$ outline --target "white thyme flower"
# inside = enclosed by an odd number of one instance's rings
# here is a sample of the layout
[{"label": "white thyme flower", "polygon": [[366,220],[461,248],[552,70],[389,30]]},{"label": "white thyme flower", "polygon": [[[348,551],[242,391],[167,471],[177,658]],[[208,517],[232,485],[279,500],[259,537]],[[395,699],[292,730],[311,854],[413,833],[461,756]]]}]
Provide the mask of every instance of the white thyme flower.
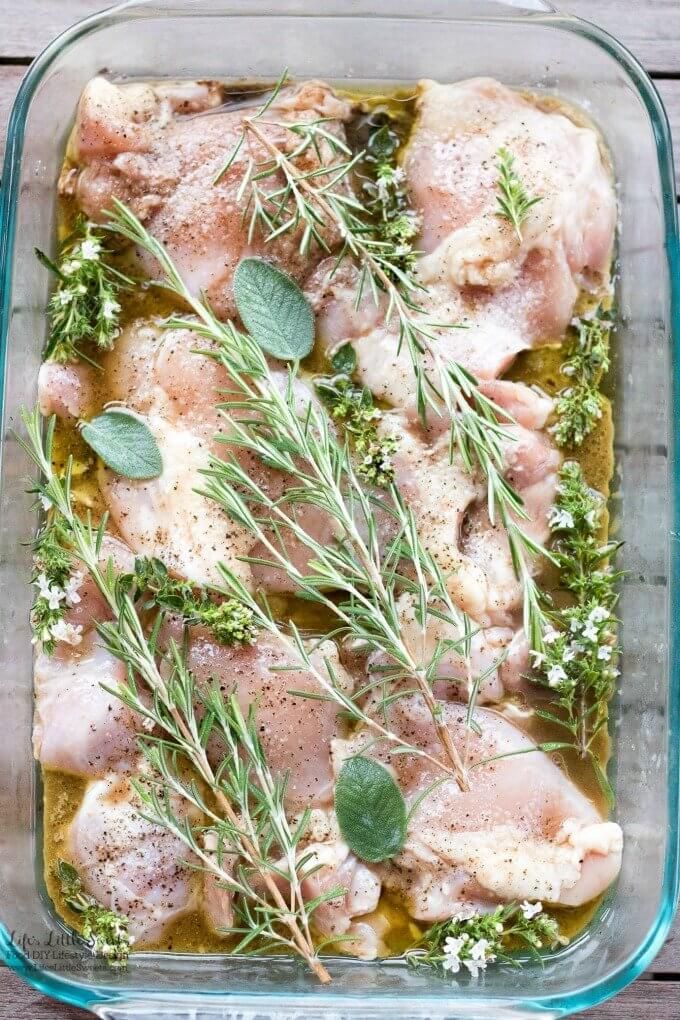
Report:
[{"label": "white thyme flower", "polygon": [[567,674],[561,665],[553,665],[549,670],[547,676],[548,684],[551,688],[559,686],[562,681],[567,679]]},{"label": "white thyme flower", "polygon": [[594,643],[598,641],[598,632],[596,624],[591,621],[589,621],[582,631],[583,636],[585,639]]},{"label": "white thyme flower", "polygon": [[549,625],[546,629],[543,635],[543,639],[546,644],[550,645],[555,643],[560,637],[560,631]]},{"label": "white thyme flower", "polygon": [[51,636],[56,641],[65,643],[72,646],[76,646],[81,643],[83,627],[80,624],[75,626],[63,620],[58,620],[51,626]]},{"label": "white thyme flower", "polygon": [[562,658],[563,663],[568,663],[572,661],[576,658],[577,651],[580,646],[573,642],[564,650]]},{"label": "white thyme flower", "polygon": [[478,978],[479,972],[486,969],[489,962],[495,960],[495,954],[491,951],[491,945],[486,939],[481,938],[470,948],[470,958],[463,961],[463,963],[473,978]]},{"label": "white thyme flower", "polygon": [[603,645],[598,649],[597,656],[598,660],[609,661],[612,655],[612,650],[611,646],[607,645]]},{"label": "white thyme flower", "polygon": [[116,314],[120,311],[120,306],[118,302],[112,299],[106,299],[103,303],[101,311],[102,316],[105,320],[110,321],[114,319]]},{"label": "white thyme flower", "polygon": [[596,508],[594,508],[587,512],[584,519],[589,528],[593,530],[597,527],[598,521],[598,512]]},{"label": "white thyme flower", "polygon": [[101,248],[100,243],[94,239],[85,239],[80,246],[80,252],[82,260],[94,261],[98,261]]},{"label": "white thyme flower", "polygon": [[537,902],[533,904],[526,900],[520,904],[520,908],[525,919],[530,920],[538,914],[542,912],[542,902]]},{"label": "white thyme flower", "polygon": [[58,610],[61,602],[66,598],[66,593],[59,587],[50,583],[44,573],[40,573],[35,582],[39,590],[39,597],[43,598],[47,601],[49,610]]},{"label": "white thyme flower", "polygon": [[51,500],[46,495],[42,494],[39,497],[40,502],[44,511],[46,512],[52,508],[53,504]]},{"label": "white thyme flower", "polygon": [[68,606],[73,606],[81,602],[81,598],[78,591],[83,582],[84,576],[83,572],[77,571],[72,574],[67,581],[64,589],[65,593],[66,602]]},{"label": "white thyme flower", "polygon": [[568,529],[573,529],[574,525],[574,520],[572,514],[565,509],[554,506],[549,510],[549,523],[551,528]]},{"label": "white thyme flower", "polygon": [[570,622],[570,631],[574,633],[580,630],[581,626],[581,622],[576,618],[572,618]]},{"label": "white thyme flower", "polygon": [[56,296],[58,303],[63,307],[69,304],[74,300],[76,296],[75,292],[67,288],[59,291]]},{"label": "white thyme flower", "polygon": [[79,259],[73,259],[60,266],[62,273],[67,276],[72,274],[80,269],[81,263]]},{"label": "white thyme flower", "polygon": [[451,917],[452,922],[460,923],[471,919],[477,915],[477,910],[471,904],[463,907]]},{"label": "white thyme flower", "polygon": [[596,623],[603,622],[609,618],[609,611],[603,607],[598,606],[593,609],[589,615],[589,621]]},{"label": "white thyme flower", "polygon": [[459,972],[461,963],[459,956],[465,941],[464,937],[456,938],[450,936],[445,939],[443,950],[445,958],[442,962],[442,968],[455,974]]},{"label": "white thyme flower", "polygon": [[534,669],[538,668],[542,665],[546,658],[545,654],[531,649],[530,654],[532,658],[532,666]]}]

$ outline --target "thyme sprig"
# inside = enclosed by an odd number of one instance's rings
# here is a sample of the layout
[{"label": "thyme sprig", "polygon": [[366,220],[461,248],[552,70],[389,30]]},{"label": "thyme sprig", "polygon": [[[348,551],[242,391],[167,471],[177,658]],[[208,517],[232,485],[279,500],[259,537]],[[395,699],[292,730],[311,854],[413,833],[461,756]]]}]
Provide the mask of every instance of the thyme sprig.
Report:
[{"label": "thyme sprig", "polygon": [[[284,152],[259,126],[264,107],[254,115],[243,119],[241,136],[228,162],[230,167],[249,135],[256,139],[270,158],[258,166],[251,160],[242,180],[238,199],[247,195],[246,210],[250,214],[249,237],[259,230],[268,242],[305,224],[299,251],[305,255],[313,243],[329,251],[321,229],[335,226],[343,240],[336,255],[337,265],[349,256],[359,268],[356,298],[357,305],[368,288],[377,304],[386,297],[385,322],[398,326],[397,350],[407,349],[415,377],[417,410],[424,421],[429,413],[449,417],[451,455],[457,450],[468,471],[480,470],[487,484],[487,501],[492,524],[498,516],[508,536],[514,569],[522,587],[525,631],[533,649],[542,650],[541,634],[547,622],[532,574],[531,561],[536,556],[550,557],[546,550],[530,536],[520,522],[528,517],[521,498],[503,475],[503,444],[511,438],[499,420],[509,416],[481,392],[474,376],[460,364],[442,357],[436,331],[442,325],[430,322],[420,303],[425,290],[403,261],[403,243],[387,237],[376,225],[377,219],[347,186],[357,164],[366,164],[363,150],[351,157],[344,143],[330,134],[331,163],[326,164],[313,127],[303,122],[294,126],[301,142],[292,152]],[[298,164],[299,156],[313,147],[320,164],[313,172]],[[285,184],[268,192],[261,187],[261,181],[283,177]],[[273,104],[286,78],[282,76],[265,106]],[[343,151],[348,157],[339,164],[331,162]],[[279,127],[291,130],[285,121]]]},{"label": "thyme sprig", "polygon": [[512,153],[505,147],[500,147],[497,152],[499,176],[497,186],[500,193],[496,196],[497,206],[496,215],[509,221],[514,228],[519,242],[522,243],[523,238],[521,228],[528,215],[531,208],[542,201],[542,197],[529,195],[515,168],[515,159]]},{"label": "thyme sprig", "polygon": [[611,313],[600,306],[591,315],[574,320],[575,335],[566,345],[566,357],[560,369],[571,383],[559,393],[555,405],[556,422],[550,429],[558,445],[578,447],[593,430],[602,416],[603,397],[599,390],[602,378],[610,368],[609,351],[612,322]]},{"label": "thyme sprig", "polygon": [[83,576],[80,572],[74,571],[72,558],[68,551],[66,537],[58,519],[52,514],[38,534],[33,547],[33,569],[31,581],[37,589],[31,612],[31,623],[33,631],[33,644],[39,644],[49,656],[54,652],[57,642],[78,645],[81,640],[82,626],[66,623],[65,617],[68,609],[80,602],[79,589]]},{"label": "thyme sprig", "polygon": [[256,640],[258,632],[249,609],[239,601],[232,598],[217,602],[203,589],[197,589],[187,582],[171,577],[162,561],[156,558],[140,557],[135,560],[134,572],[129,577],[129,582],[135,589],[133,599],[137,593],[144,596],[144,608],[149,609],[155,606],[167,612],[180,614],[186,626],[199,624],[207,628],[219,643],[226,645],[251,644]]},{"label": "thyme sprig", "polygon": [[511,954],[513,950],[523,946],[535,953],[541,948],[555,946],[560,939],[556,919],[544,913],[541,903],[532,904],[526,901],[518,905],[514,903],[499,906],[491,913],[479,913],[473,909],[460,911],[450,919],[433,925],[406,955],[407,963],[416,968],[428,967],[444,974],[457,975],[463,966],[474,979],[491,963],[499,961],[519,965]]},{"label": "thyme sprig", "polygon": [[128,919],[101,905],[98,901],[83,890],[81,879],[76,869],[66,861],[58,860],[56,867],[56,876],[60,883],[61,893],[68,906],[81,915],[81,932],[94,955],[103,957],[112,968],[122,968],[127,965],[130,949],[134,939],[128,932]]},{"label": "thyme sprig", "polygon": [[550,516],[551,529],[556,538],[554,553],[561,572],[560,583],[573,597],[574,603],[551,613],[551,624],[544,634],[544,651],[533,655],[537,681],[553,693],[554,709],[536,709],[536,714],[568,731],[573,746],[583,758],[591,762],[604,792],[611,799],[613,794],[597,756],[596,740],[608,721],[608,704],[613,694],[618,676],[615,609],[618,599],[616,583],[622,575],[611,567],[611,560],[618,547],[617,543],[599,541],[605,507],[604,497],[586,485],[580,466],[575,462],[566,462],[561,470],[557,497]]},{"label": "thyme sprig", "polygon": [[[141,738],[141,749],[153,771],[136,787],[147,809],[149,818],[166,826],[197,855],[201,867],[245,901],[238,906],[243,916],[252,918],[251,939],[261,938],[268,944],[283,945],[303,958],[323,983],[331,978],[319,959],[310,934],[310,916],[326,896],[306,903],[302,893],[302,879],[314,868],[306,854],[299,860],[298,845],[306,826],[291,829],[282,806],[284,784],[269,772],[251,720],[245,721],[233,698],[223,702],[218,690],[199,690],[186,664],[184,649],[171,639],[164,650],[158,644],[162,615],[148,633],[124,581],[117,580],[111,559],[105,567],[99,563],[107,518],[95,527],[90,519],[83,520],[73,511],[71,483],[72,458],[60,478],[52,468],[52,447],[56,418],[49,419],[44,437],[39,410],[22,415],[29,440],[21,443],[41,473],[40,493],[50,501],[77,557],[106,601],[113,621],[98,624],[98,633],[108,651],[126,665],[127,682],[109,690],[162,733],[162,738]],[[196,831],[188,817],[180,817],[172,805],[172,793],[209,818],[209,829],[216,837],[216,850],[201,847]],[[212,768],[205,748],[212,733],[217,732],[226,752],[220,766]],[[282,877],[291,886],[285,896],[278,883]],[[205,713],[199,721],[195,705],[202,704]],[[243,862],[232,871],[230,864],[234,857]],[[139,681],[152,699],[140,696]],[[209,791],[210,798],[203,794],[201,784]],[[244,772],[238,760],[244,755]],[[261,888],[252,878],[257,875]]]},{"label": "thyme sprig", "polygon": [[383,416],[381,411],[374,405],[373,396],[368,388],[354,383],[351,376],[356,366],[356,354],[350,344],[344,344],[332,359],[333,367],[338,370],[336,375],[329,377],[316,377],[315,388],[328,407],[333,418],[341,423],[358,457],[357,473],[371,484],[381,487],[388,487],[394,480],[395,472],[392,458],[398,447],[397,436],[380,436],[378,426]]},{"label": "thyme sprig", "polygon": [[[310,400],[304,415],[298,413],[294,384],[296,367],[291,370],[284,393],[277,385],[263,351],[254,338],[217,319],[206,304],[192,295],[162,245],[147,231],[131,211],[118,202],[110,227],[151,254],[162,269],[161,283],[189,305],[197,319],[169,319],[167,328],[189,328],[212,344],[204,353],[219,360],[240,392],[224,409],[230,424],[228,443],[253,453],[267,465],[296,479],[277,500],[243,469],[233,454],[222,460],[212,456],[203,493],[216,502],[267,551],[258,562],[281,569],[305,597],[329,609],[339,621],[335,635],[349,635],[368,649],[384,653],[394,666],[377,684],[415,679],[433,719],[446,761],[441,761],[416,748],[409,748],[452,774],[462,788],[467,788],[466,770],[431,689],[444,652],[454,649],[469,659],[472,628],[468,617],[453,605],[440,567],[420,541],[413,512],[405,506],[394,484],[386,507],[396,525],[397,537],[383,553],[373,500],[364,490],[344,443],[339,442],[324,410]],[[331,680],[315,667],[295,627],[287,639],[267,608],[258,602],[235,575],[221,565],[227,591],[250,608],[258,625],[279,637],[319,681],[323,695],[339,702],[352,719],[371,728],[380,738],[403,746],[403,741],[351,699],[334,680],[330,663]],[[338,536],[330,546],[318,541],[301,526],[295,508],[306,503],[332,519]],[[396,602],[402,590],[414,593],[422,640],[419,648],[412,647],[404,637]],[[429,661],[422,661],[428,617],[434,614],[449,621],[461,639],[439,643]],[[308,574],[296,566],[286,551],[290,539],[308,548],[311,554]],[[410,563],[416,579],[401,574],[399,564]],[[341,592],[345,600],[330,598],[329,592]],[[243,419],[235,418],[234,411],[243,411]]]},{"label": "thyme sprig", "polygon": [[368,199],[365,207],[372,218],[376,235],[387,243],[394,245],[394,261],[402,273],[412,275],[416,269],[418,253],[413,243],[420,230],[420,217],[410,208],[405,171],[396,163],[400,140],[390,129],[388,124],[384,124],[370,134],[363,159],[365,165],[371,172],[369,178],[363,181],[363,189]]},{"label": "thyme sprig", "polygon": [[74,231],[61,245],[58,261],[54,261],[36,248],[36,254],[41,263],[57,277],[57,284],[47,307],[50,331],[43,355],[44,359],[65,362],[83,360],[91,362],[90,349],[110,350],[119,333],[120,291],[130,287],[133,281],[112,266],[108,260],[109,252],[103,247],[103,233],[82,217],[77,223]]}]

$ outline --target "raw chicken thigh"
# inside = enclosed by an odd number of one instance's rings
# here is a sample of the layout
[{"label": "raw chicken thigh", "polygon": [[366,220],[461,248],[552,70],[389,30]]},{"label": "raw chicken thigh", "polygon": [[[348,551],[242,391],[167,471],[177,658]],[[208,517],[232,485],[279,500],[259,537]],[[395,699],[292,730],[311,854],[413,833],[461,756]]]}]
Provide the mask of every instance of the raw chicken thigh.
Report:
[{"label": "raw chicken thigh", "polygon": [[[511,317],[533,341],[560,334],[568,324],[579,287],[599,288],[608,278],[616,219],[616,208],[609,169],[605,164],[597,135],[590,127],[579,127],[561,113],[545,110],[490,78],[477,78],[447,86],[428,81],[421,83],[417,120],[404,161],[414,204],[423,216],[420,243],[426,255],[420,270],[424,284],[446,278],[457,288],[473,287],[490,288],[494,304],[502,310],[507,300]],[[515,170],[531,193],[542,199],[529,210],[520,241],[511,223],[497,215],[498,149],[509,149],[515,160]],[[520,300],[524,322],[516,320]]]},{"label": "raw chicken thigh", "polygon": [[[189,854],[183,842],[166,829],[149,823],[140,815],[140,805],[132,787],[126,778],[113,774],[90,785],[70,829],[70,856],[83,879],[85,887],[101,904],[129,918],[129,932],[137,941],[150,942],[159,939],[170,923],[193,906],[195,897],[191,871],[183,865]],[[174,807],[181,812],[181,804]]]},{"label": "raw chicken thigh", "polygon": [[[98,776],[111,769],[129,770],[137,759],[137,737],[143,730],[142,719],[103,688],[114,689],[126,680],[125,667],[104,648],[94,628],[94,621],[102,622],[110,618],[109,608],[89,576],[81,579],[76,592],[77,599],[65,613],[65,623],[75,630],[75,644],[59,642],[52,656],[40,649],[34,667],[35,710],[33,728],[33,752],[44,767],[87,776]],[[110,535],[106,535],[102,543],[100,565],[104,568],[110,560],[116,573],[132,569],[133,559],[128,548]]]},{"label": "raw chicken thigh", "polygon": [[[136,553],[160,557],[172,572],[200,584],[221,584],[218,562],[223,562],[247,585],[279,592],[293,591],[294,585],[281,571],[262,564],[244,564],[242,557],[263,555],[263,551],[243,528],[233,522],[213,502],[196,492],[206,484],[200,472],[208,466],[210,455],[227,459],[233,455],[273,500],[281,497],[291,480],[227,441],[232,432],[227,407],[235,392],[226,370],[213,358],[195,351],[206,349],[206,343],[188,329],[161,330],[152,322],[137,319],[125,330],[103,363],[110,397],[143,414],[159,442],[164,468],[160,478],[134,483],[101,468],[100,487],[117,528]],[[328,543],[335,533],[333,521],[314,508],[299,507],[297,519],[316,540]],[[288,538],[285,545],[290,558],[299,569],[305,567],[309,554],[305,545]],[[315,397],[305,382],[297,379],[294,390],[300,415]],[[272,372],[277,385],[284,391],[289,376],[282,368]],[[221,403],[227,414],[216,410]]]},{"label": "raw chicken thigh", "polygon": [[137,756],[136,737],[143,730],[141,718],[125,706],[112,694],[107,693],[102,685],[115,688],[126,679],[124,666],[101,647],[94,632],[90,631],[76,648],[60,645],[51,657],[40,651],[35,664],[35,713],[33,729],[34,754],[44,767],[90,776],[100,775],[112,768],[129,768]]},{"label": "raw chicken thigh", "polygon": [[[622,839],[620,826],[603,820],[593,805],[543,752],[516,754],[520,751],[531,751],[532,741],[499,714],[479,708],[473,717],[482,734],[478,735],[466,728],[466,706],[444,704],[441,712],[458,748],[465,748],[470,789],[463,793],[453,779],[437,786],[419,804],[410,821],[406,844],[391,864],[381,869],[384,883],[405,893],[410,912],[418,919],[432,921],[452,916],[460,904],[493,903],[527,899],[572,906],[583,904],[599,895],[616,877],[620,868]],[[389,712],[390,726],[403,739],[437,755],[438,746],[430,716],[419,696],[407,696],[394,703]],[[391,754],[371,748],[370,754],[381,758],[393,771],[409,804],[442,775],[421,757]],[[334,758],[337,767],[367,741],[360,733],[352,741],[334,741]],[[481,765],[490,758],[510,754],[514,755]]]},{"label": "raw chicken thigh", "polygon": [[[309,268],[309,257],[299,254],[303,226],[267,245],[259,232],[249,240],[245,198],[237,194],[250,159],[259,165],[271,157],[264,145],[249,138],[219,182],[215,180],[239,142],[243,117],[249,111],[220,108],[220,90],[199,82],[178,92],[166,86],[115,85],[100,77],[90,81],[81,98],[68,152],[71,166],[65,170],[60,183],[62,194],[73,195],[80,209],[91,219],[104,220],[115,196],[128,205],[167,249],[194,295],[204,291],[217,314],[233,315],[232,276],[243,256],[264,253],[288,273],[300,278]],[[270,141],[292,151],[300,139],[274,122],[310,122],[324,117],[326,129],[342,136],[351,107],[322,82],[307,82],[283,90],[257,126]],[[300,167],[312,172],[320,163],[311,149],[299,161]],[[324,231],[325,241],[331,249],[339,239],[332,230]],[[267,191],[280,186],[282,180],[262,184]],[[144,264],[153,277],[155,266]]]},{"label": "raw chicken thigh", "polygon": [[[227,647],[217,644],[195,627],[189,648],[188,664],[199,684],[217,683],[226,697],[235,691],[243,709],[254,706],[260,735],[269,764],[275,772],[289,774],[287,801],[292,807],[324,804],[333,797],[333,773],[330,758],[330,741],[346,732],[346,724],[340,719],[338,703],[303,697],[290,692],[301,691],[316,695],[324,693],[319,681],[303,667],[298,670],[282,669],[296,663],[296,655],[267,635],[262,635],[253,646]],[[339,662],[338,651],[333,642],[325,641],[311,655],[313,665],[328,678],[327,660],[339,682],[349,693],[353,685],[352,679]],[[215,739],[208,752],[215,763],[219,762],[225,751]]]}]

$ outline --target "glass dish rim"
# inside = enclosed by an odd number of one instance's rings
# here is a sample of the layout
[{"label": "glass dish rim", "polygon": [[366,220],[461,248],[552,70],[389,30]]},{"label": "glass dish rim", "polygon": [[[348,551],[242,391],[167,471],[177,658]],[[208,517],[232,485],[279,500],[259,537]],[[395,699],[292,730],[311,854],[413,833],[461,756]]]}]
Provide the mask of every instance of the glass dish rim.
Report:
[{"label": "glass dish rim", "polygon": [[[581,36],[603,49],[624,68],[642,101],[653,127],[662,188],[666,259],[669,269],[673,419],[673,432],[669,446],[673,530],[680,526],[680,478],[675,468],[675,440],[680,402],[680,378],[677,370],[680,350],[680,245],[676,191],[670,134],[666,112],[651,80],[637,59],[619,42],[597,26],[576,17],[547,11],[520,11],[509,6],[508,13],[438,16],[429,20],[499,22],[539,21]],[[150,17],[157,12],[125,2],[81,20],[54,39],[33,62],[21,84],[9,118],[0,196],[0,381],[4,382],[11,308],[12,258],[27,114],[36,89],[55,58],[65,47],[103,26],[125,18],[134,11],[134,17]],[[662,947],[674,917],[678,897],[680,873],[679,841],[680,751],[677,742],[669,738],[667,796],[672,840],[666,857],[659,910],[647,936],[625,963],[601,980],[593,982],[563,997],[534,995],[522,1000],[497,997],[476,1000],[502,1008],[505,1003],[533,1012],[562,1016],[595,1006],[618,993],[641,974]],[[272,992],[230,995],[229,990],[166,993],[146,987],[93,986],[59,976],[36,966],[15,944],[6,926],[0,921],[0,953],[6,964],[30,985],[53,998],[82,1008],[152,1004],[183,1008],[190,1002],[207,1007],[230,1004],[241,1009],[264,1007]],[[669,689],[668,734],[676,734],[680,720],[680,642],[669,627]],[[306,1007],[316,1009],[323,1000],[333,1003],[334,1012],[346,1008],[353,1014],[362,994],[329,997],[281,993],[277,1005],[304,1012]],[[402,1010],[414,1006],[412,1016],[423,1016],[437,1002],[447,1006],[463,998],[458,995],[449,1000],[418,994],[417,998],[395,993],[380,993],[372,1000],[377,1009],[399,999]],[[669,611],[673,620],[680,605],[676,582],[680,565],[680,544],[671,542],[669,558]],[[370,18],[428,19],[427,12],[396,15],[386,10]],[[349,13],[322,14],[323,18],[356,19],[365,15]],[[179,8],[173,13],[185,17],[197,16],[189,8]],[[309,12],[283,11],[285,17],[309,16]],[[3,412],[4,386],[0,385],[0,416]],[[228,8],[208,16],[229,16]],[[0,437],[0,458],[5,440]]]}]

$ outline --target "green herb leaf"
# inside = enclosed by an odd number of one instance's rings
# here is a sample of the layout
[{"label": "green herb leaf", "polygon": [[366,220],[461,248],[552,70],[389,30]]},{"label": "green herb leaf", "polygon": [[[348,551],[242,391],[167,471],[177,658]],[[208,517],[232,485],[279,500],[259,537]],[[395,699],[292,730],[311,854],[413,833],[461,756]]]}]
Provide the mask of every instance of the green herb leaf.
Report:
[{"label": "green herb leaf", "polygon": [[352,344],[348,342],[339,347],[331,359],[332,366],[335,372],[343,374],[351,375],[355,370],[357,362],[356,352]]},{"label": "green herb leaf", "polygon": [[240,262],[234,276],[234,293],[238,312],[244,324],[252,336],[263,349],[275,357],[286,361],[302,359],[312,351],[314,340],[314,320],[311,307],[298,285],[289,277],[264,260],[247,257]]},{"label": "green herb leaf", "polygon": [[383,766],[367,758],[359,756],[348,759],[342,768],[335,787],[335,807],[341,834],[351,849],[360,859],[371,862],[379,862],[396,854],[404,844],[407,825],[407,813],[402,793],[390,774]]},{"label": "green herb leaf", "polygon": [[154,437],[147,425],[139,418],[130,412],[122,410],[109,410],[81,426],[81,434],[86,443],[98,454],[105,464],[118,474],[131,479],[149,479],[157,477],[161,474],[163,467],[161,455]]}]

